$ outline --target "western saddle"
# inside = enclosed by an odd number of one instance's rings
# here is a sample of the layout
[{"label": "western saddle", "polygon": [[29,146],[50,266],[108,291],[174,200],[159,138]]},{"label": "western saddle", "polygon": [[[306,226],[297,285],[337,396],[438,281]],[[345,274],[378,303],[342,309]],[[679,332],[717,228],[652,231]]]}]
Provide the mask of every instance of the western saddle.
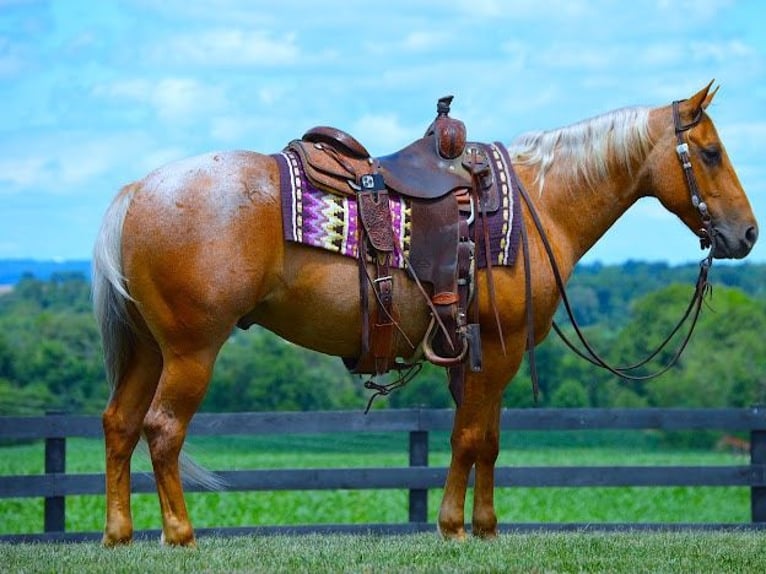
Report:
[{"label": "western saddle", "polygon": [[[330,193],[355,197],[360,221],[359,275],[362,310],[362,353],[360,357],[343,359],[353,373],[378,375],[393,370],[401,371],[414,366],[395,357],[395,338],[397,331],[406,339],[398,325],[394,299],[394,283],[390,268],[390,258],[395,249],[402,250],[395,240],[388,202],[389,194],[398,194],[410,201],[412,212],[412,238],[406,264],[407,271],[417,283],[431,311],[431,322],[422,343],[425,359],[448,369],[450,391],[457,405],[461,403],[466,363],[474,370],[481,370],[481,345],[476,304],[471,322],[468,316],[474,293],[476,267],[474,259],[475,243],[473,223],[480,215],[487,241],[486,214],[497,210],[500,202],[498,187],[494,184],[484,144],[467,143],[465,123],[449,116],[452,95],[437,100],[437,116],[421,138],[392,155],[374,158],[358,140],[342,130],[325,126],[314,127],[288,146],[300,156],[307,177],[315,186]],[[376,300],[375,308],[370,311],[368,284]],[[491,286],[491,267],[486,257],[490,277],[490,295],[494,308],[494,291]],[[374,278],[366,267],[369,261],[376,267]],[[372,385],[381,394],[387,394],[388,387]]]}]

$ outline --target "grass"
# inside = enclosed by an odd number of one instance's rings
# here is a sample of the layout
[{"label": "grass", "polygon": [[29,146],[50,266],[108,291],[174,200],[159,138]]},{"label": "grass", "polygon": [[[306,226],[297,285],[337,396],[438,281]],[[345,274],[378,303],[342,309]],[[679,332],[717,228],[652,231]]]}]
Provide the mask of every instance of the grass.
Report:
[{"label": "grass", "polygon": [[623,533],[615,534],[577,532],[573,533],[504,534],[493,541],[470,539],[462,543],[443,541],[433,534],[398,536],[365,536],[325,535],[221,538],[201,539],[196,550],[162,548],[157,543],[140,542],[108,551],[95,544],[0,544],[0,572],[75,572],[79,573],[138,572],[308,572],[312,573],[361,572],[453,573],[490,572],[593,572],[629,573],[718,572],[746,573],[763,571],[764,534],[755,532],[728,532]]}]

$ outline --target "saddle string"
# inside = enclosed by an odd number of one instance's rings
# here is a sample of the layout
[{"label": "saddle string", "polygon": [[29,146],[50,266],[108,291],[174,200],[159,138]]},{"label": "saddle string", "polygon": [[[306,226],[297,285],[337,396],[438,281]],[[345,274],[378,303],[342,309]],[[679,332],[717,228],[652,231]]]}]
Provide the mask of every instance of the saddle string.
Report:
[{"label": "saddle string", "polygon": [[387,384],[379,384],[371,377],[363,383],[364,388],[375,391],[368,400],[364,413],[367,414],[371,408],[374,400],[381,396],[387,396],[392,392],[407,385],[411,380],[415,378],[422,368],[422,361],[414,364],[400,365],[398,372],[397,380]]}]

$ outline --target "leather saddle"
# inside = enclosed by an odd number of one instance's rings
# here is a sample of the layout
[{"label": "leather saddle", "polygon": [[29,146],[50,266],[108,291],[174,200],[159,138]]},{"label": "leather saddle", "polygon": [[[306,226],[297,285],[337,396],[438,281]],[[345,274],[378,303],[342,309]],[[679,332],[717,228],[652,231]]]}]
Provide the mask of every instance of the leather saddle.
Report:
[{"label": "leather saddle", "polygon": [[[360,253],[360,294],[362,306],[362,356],[345,359],[347,367],[355,373],[378,374],[411,366],[402,364],[393,356],[398,325],[393,299],[393,280],[389,267],[390,254],[396,249],[388,205],[388,193],[397,194],[409,199],[412,210],[412,234],[407,268],[411,276],[422,285],[431,313],[431,324],[422,342],[425,358],[448,369],[451,392],[456,403],[460,405],[466,362],[474,370],[481,370],[481,353],[478,322],[468,324],[468,312],[473,292],[474,240],[466,213],[471,212],[471,222],[480,214],[495,212],[500,206],[499,187],[492,180],[487,152],[483,144],[467,143],[465,123],[448,115],[453,96],[446,96],[437,102],[437,116],[421,138],[393,154],[374,158],[356,138],[339,129],[326,126],[314,127],[288,146],[300,156],[307,177],[315,186],[329,193],[356,197],[361,224]],[[368,284],[372,285],[376,304],[372,313],[369,308]],[[370,259],[375,267],[375,277],[371,277],[366,267]]]},{"label": "leather saddle", "polygon": [[[308,178],[318,187],[330,193],[353,196],[359,189],[356,181],[360,173],[375,171],[381,174],[388,189],[405,197],[417,199],[438,199],[450,193],[457,193],[462,203],[468,203],[466,193],[473,186],[471,169],[467,166],[472,162],[487,162],[482,144],[466,142],[466,129],[463,122],[448,116],[452,95],[440,99],[437,105],[437,117],[421,138],[392,154],[374,158],[358,140],[346,132],[335,127],[318,126],[306,131],[300,140],[291,142],[290,147],[300,155]],[[497,188],[486,185],[485,209],[491,213],[498,209],[500,200]]]}]

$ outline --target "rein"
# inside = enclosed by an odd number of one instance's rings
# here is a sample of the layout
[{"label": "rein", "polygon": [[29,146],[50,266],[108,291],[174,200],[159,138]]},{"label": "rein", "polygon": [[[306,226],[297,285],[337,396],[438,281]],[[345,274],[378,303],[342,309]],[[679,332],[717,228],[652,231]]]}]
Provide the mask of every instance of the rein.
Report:
[{"label": "rein", "polygon": [[[579,349],[554,321],[553,328],[565,344],[581,358],[622,378],[633,381],[645,381],[662,375],[676,364],[691,338],[706,296],[713,288],[708,281],[708,275],[713,259],[715,232],[707,206],[701,197],[690,159],[688,145],[684,140],[684,133],[699,123],[702,118],[701,107],[690,124],[681,124],[679,101],[673,101],[672,108],[675,135],[677,142],[676,151],[683,169],[692,204],[698,210],[703,226],[699,231],[701,247],[710,249],[709,253],[700,263],[700,270],[691,299],[682,317],[670,333],[648,357],[634,364],[626,366],[613,366],[606,361],[593,349],[576,320],[549,239],[528,193],[513,171],[511,176],[516,179],[520,192],[544,246],[565,310],[577,337],[585,350]],[[523,252],[525,267],[527,331],[527,349],[535,403],[538,399],[539,385],[535,357],[534,311],[532,301],[530,260],[526,227],[522,219],[521,225]],[[664,349],[691,316],[691,323],[681,343],[668,362],[657,371],[646,375],[637,375],[632,372],[645,365]]]}]

